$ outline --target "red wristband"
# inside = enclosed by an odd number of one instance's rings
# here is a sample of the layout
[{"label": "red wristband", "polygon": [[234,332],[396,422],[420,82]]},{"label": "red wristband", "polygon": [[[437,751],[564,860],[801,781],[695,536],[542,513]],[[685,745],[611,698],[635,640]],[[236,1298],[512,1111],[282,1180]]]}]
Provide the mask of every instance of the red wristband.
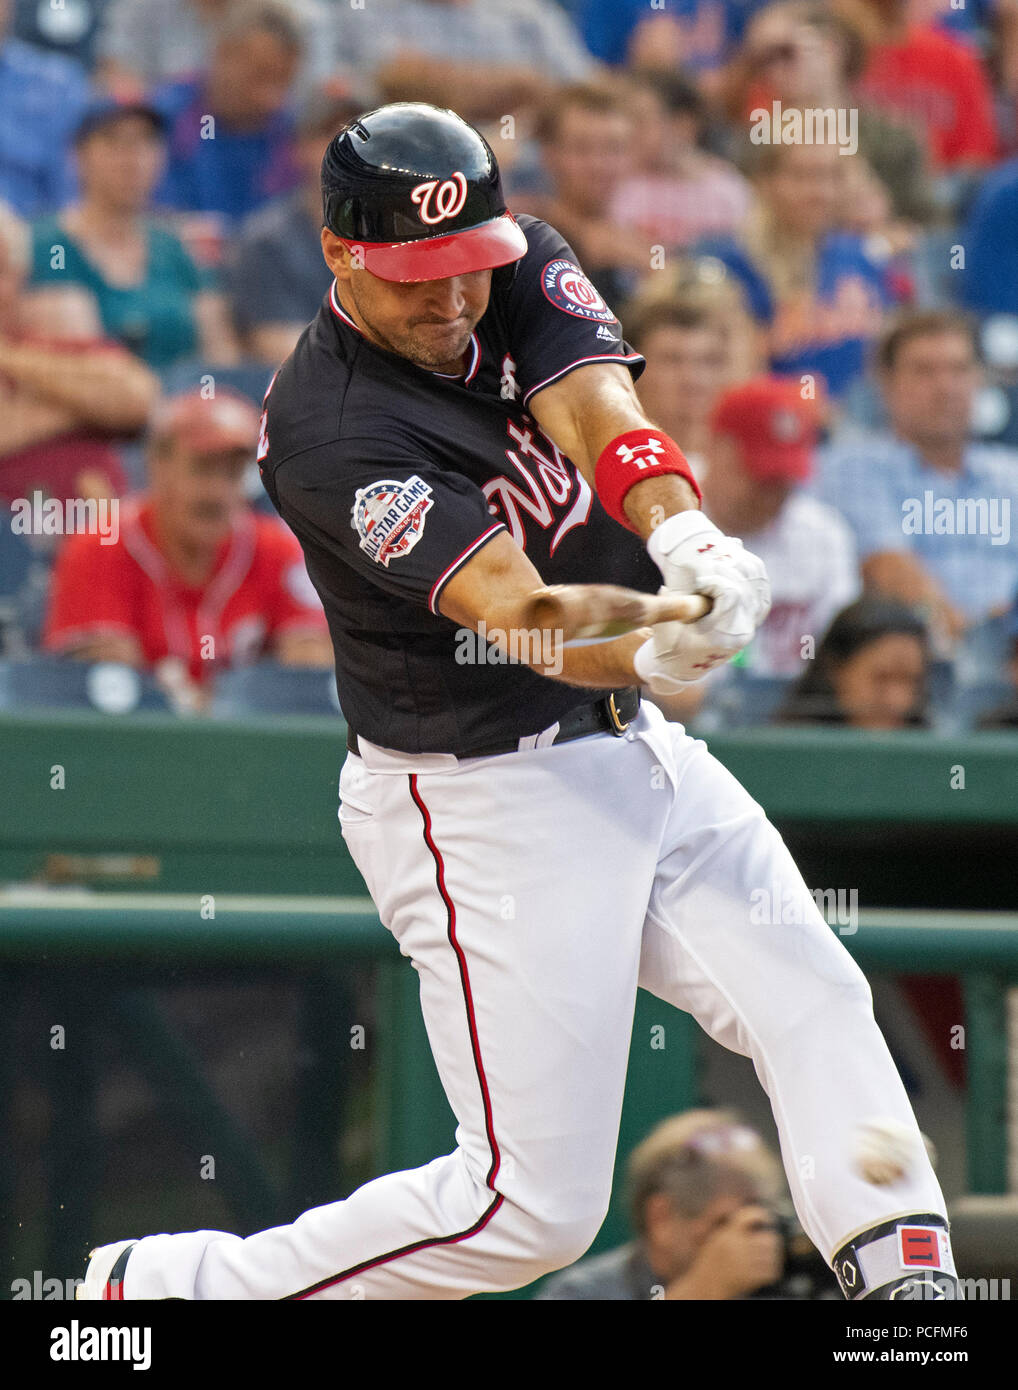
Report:
[{"label": "red wristband", "polygon": [[630,488],[641,481],[668,474],[681,476],[690,483],[698,499],[702,500],[701,491],[680,448],[665,432],[651,428],[629,430],[615,439],[601,452],[595,470],[595,485],[599,501],[610,516],[631,531],[638,531],[623,510],[623,501]]}]

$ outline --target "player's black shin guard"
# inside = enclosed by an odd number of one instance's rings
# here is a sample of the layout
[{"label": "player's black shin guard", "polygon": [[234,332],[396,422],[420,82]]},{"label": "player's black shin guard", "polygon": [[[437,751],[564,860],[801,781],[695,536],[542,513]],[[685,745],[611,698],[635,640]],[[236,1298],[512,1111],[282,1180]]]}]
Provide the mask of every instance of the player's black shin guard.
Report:
[{"label": "player's black shin guard", "polygon": [[956,1274],[946,1222],[940,1215],[920,1214],[881,1223],[858,1235],[839,1249],[833,1260],[833,1269],[845,1298],[851,1300],[956,1300],[963,1297]]}]

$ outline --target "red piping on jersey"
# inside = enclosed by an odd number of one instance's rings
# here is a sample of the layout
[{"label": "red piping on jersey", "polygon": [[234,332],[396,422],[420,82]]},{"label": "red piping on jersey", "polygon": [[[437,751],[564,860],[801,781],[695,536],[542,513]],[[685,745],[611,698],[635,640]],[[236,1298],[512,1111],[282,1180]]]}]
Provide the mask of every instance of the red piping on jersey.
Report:
[{"label": "red piping on jersey", "polygon": [[428,604],[430,611],[437,614],[438,610],[436,606],[438,596],[442,588],[455,571],[484,543],[499,530],[505,529],[504,524],[500,522],[490,527],[468,546],[446,569],[436,580],[429,594]]},{"label": "red piping on jersey", "polygon": [[587,364],[599,362],[612,362],[622,364],[635,362],[644,360],[642,354],[634,353],[625,355],[592,356],[576,360],[543,381],[530,388],[523,398],[522,403],[525,407],[532,397],[538,392],[578,367]]},{"label": "red piping on jersey", "polygon": [[445,868],[442,856],[434,841],[430,814],[420,794],[417,775],[408,775],[410,793],[423,818],[425,842],[435,862],[437,887],[447,914],[447,936],[456,956],[464,999],[472,1054],[481,1094],[486,1134],[492,1159],[484,1184],[494,1193],[494,1199],[472,1226],[448,1236],[425,1238],[361,1263],[286,1297],[283,1301],[299,1301],[347,1279],[398,1258],[430,1247],[455,1244],[467,1239],[483,1230],[504,1202],[504,1196],[496,1191],[493,1184],[501,1163],[501,1155],[494,1131],[490,1095],[480,1050],[472,993],[466,959],[456,935],[456,910],[445,881]]},{"label": "red piping on jersey", "polygon": [[336,293],[336,283],[334,279],[330,292],[330,305],[334,313],[362,336],[361,330],[355,322],[340,305]]}]

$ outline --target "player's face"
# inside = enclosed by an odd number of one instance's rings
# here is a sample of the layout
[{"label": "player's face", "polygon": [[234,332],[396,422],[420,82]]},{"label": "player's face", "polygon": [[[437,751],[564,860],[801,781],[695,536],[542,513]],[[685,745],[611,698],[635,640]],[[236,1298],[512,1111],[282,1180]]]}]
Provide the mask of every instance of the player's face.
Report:
[{"label": "player's face", "polygon": [[492,273],[488,269],[454,277],[407,284],[386,281],[347,263],[336,272],[339,292],[344,305],[370,340],[428,370],[458,374],[462,369],[471,334],[488,306]]},{"label": "player's face", "polygon": [[831,677],[838,703],[853,727],[877,730],[899,729],[905,726],[907,718],[920,703],[925,675],[925,663],[922,645],[914,635],[891,633],[870,642],[836,668]]}]

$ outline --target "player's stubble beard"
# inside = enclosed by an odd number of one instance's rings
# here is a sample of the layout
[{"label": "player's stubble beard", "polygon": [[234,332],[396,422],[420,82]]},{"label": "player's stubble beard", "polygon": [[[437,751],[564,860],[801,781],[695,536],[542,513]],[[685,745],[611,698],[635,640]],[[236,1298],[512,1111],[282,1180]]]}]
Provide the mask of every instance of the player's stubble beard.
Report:
[{"label": "player's stubble beard", "polygon": [[375,342],[387,350],[427,370],[456,375],[464,371],[464,360],[474,328],[481,315],[468,316],[462,332],[447,346],[437,349],[427,339],[426,335],[415,331],[416,324],[412,318],[400,331],[380,329],[370,312],[366,310],[352,278],[344,288],[349,293],[360,320]]}]

